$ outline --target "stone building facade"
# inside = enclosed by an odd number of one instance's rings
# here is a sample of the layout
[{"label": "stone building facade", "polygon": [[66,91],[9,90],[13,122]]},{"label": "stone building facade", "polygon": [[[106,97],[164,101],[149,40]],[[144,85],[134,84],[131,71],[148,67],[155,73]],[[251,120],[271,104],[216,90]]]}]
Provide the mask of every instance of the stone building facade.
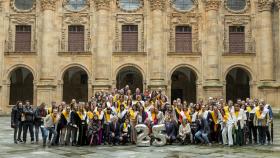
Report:
[{"label": "stone building facade", "polygon": [[218,97],[222,96],[226,99],[233,99],[250,97],[263,98],[276,109],[280,108],[280,70],[279,39],[280,31],[279,0],[274,0],[0,0],[0,113],[9,112],[10,107],[18,100],[29,99],[35,106],[45,101],[48,105],[53,100],[58,102],[62,100],[69,101],[72,97],[81,100],[87,100],[97,91],[102,90],[107,91],[115,87],[120,88],[127,84],[134,90],[136,87],[153,90],[162,88],[170,99],[179,97],[190,102],[211,96]]}]

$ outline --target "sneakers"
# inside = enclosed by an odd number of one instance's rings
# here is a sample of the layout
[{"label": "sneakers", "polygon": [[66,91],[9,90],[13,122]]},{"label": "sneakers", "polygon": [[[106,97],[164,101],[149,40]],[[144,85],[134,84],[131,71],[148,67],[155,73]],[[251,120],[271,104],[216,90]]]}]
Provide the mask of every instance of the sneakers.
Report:
[{"label": "sneakers", "polygon": [[18,142],[22,143],[23,141],[21,139],[17,139]]},{"label": "sneakers", "polygon": [[31,141],[31,144],[34,144],[34,141]]}]

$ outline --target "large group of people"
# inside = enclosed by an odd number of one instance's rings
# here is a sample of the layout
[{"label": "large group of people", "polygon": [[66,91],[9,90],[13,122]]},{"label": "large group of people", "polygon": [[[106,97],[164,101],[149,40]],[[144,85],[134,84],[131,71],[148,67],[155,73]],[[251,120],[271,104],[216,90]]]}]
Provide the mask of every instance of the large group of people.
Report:
[{"label": "large group of people", "polygon": [[226,146],[240,146],[248,144],[271,144],[273,140],[273,116],[271,106],[262,99],[252,99],[248,98],[244,100],[239,99],[232,101],[225,102],[222,98],[210,98],[204,102],[201,98],[197,103],[188,103],[179,98],[174,100],[170,103],[168,98],[160,89],[157,91],[151,91],[145,90],[143,94],[138,87],[133,95],[131,91],[127,85],[122,90],[114,89],[110,92],[99,91],[91,98],[89,102],[79,102],[74,99],[68,104],[63,101],[59,104],[53,101],[49,107],[43,102],[37,107],[33,107],[28,100],[24,102],[18,101],[16,105],[12,108],[11,117],[11,126],[14,130],[14,143],[26,143],[28,130],[30,134],[31,143],[39,143],[39,132],[41,131],[44,146],[49,145],[69,145],[74,146],[97,145],[104,145],[108,144],[115,145],[136,144],[138,134],[135,127],[140,124],[145,125],[149,130],[148,134],[151,139],[157,139],[153,134],[152,127],[158,125],[164,125],[167,144],[177,143],[184,144],[222,144]]}]

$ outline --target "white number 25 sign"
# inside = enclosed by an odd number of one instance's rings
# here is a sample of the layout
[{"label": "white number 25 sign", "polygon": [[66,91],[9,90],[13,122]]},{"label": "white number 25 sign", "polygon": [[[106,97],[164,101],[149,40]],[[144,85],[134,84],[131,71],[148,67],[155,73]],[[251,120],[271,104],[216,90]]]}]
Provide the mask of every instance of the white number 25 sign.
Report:
[{"label": "white number 25 sign", "polygon": [[[138,124],[140,125],[136,125],[135,128],[137,132],[140,132],[137,137],[137,146],[140,146],[145,147],[150,146],[151,142],[150,144],[151,139],[148,135],[149,133],[149,129],[146,125],[142,124]],[[152,143],[155,146],[162,146],[166,144],[166,135],[161,132],[165,131],[165,125],[163,124],[159,125],[157,125],[153,126],[152,131],[153,135],[155,139]]]}]

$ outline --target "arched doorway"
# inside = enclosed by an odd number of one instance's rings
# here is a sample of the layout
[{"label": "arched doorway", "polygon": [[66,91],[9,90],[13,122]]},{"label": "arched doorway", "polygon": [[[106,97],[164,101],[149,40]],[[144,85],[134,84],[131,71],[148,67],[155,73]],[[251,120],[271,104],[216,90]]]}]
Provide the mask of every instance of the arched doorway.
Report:
[{"label": "arched doorway", "polygon": [[184,67],[180,67],[174,71],[171,77],[171,82],[172,80],[171,87],[171,97],[172,101],[171,102],[175,99],[180,98],[181,100],[185,100],[189,103],[191,102],[195,103],[196,101],[196,79],[197,81],[196,73],[192,70],[190,68]]},{"label": "arched doorway", "polygon": [[17,68],[11,72],[10,81],[10,90],[9,105],[15,105],[17,101],[24,101],[29,100],[32,105],[33,103],[33,98],[34,90],[33,83],[34,77],[31,71],[23,67],[18,67],[20,68]]},{"label": "arched doorway", "polygon": [[116,79],[117,83],[116,87],[119,89],[123,88],[127,85],[129,85],[130,89],[133,92],[131,93],[135,93],[136,88],[139,88],[143,93],[143,78],[142,74],[137,68],[130,66],[129,66],[121,69],[118,73]]},{"label": "arched doorway", "polygon": [[86,71],[79,67],[71,67],[65,71],[63,78],[63,100],[67,102],[68,103],[70,103],[72,99],[76,99],[78,101],[88,102],[88,76],[86,72]]},{"label": "arched doorway", "polygon": [[237,99],[245,99],[250,97],[250,77],[249,73],[245,70],[241,68],[235,68],[231,70],[230,70],[227,75],[226,78],[226,98],[227,100],[231,100],[236,103]]}]

